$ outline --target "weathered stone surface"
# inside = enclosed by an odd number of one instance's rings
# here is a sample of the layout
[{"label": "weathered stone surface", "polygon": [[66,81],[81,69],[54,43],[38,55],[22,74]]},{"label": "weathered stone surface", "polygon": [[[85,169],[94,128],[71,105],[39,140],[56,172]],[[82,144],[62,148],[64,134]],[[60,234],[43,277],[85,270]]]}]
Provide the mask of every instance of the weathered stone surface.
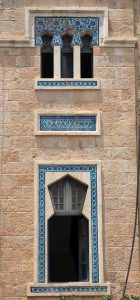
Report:
[{"label": "weathered stone surface", "polygon": [[[101,88],[97,90],[43,90],[35,91],[34,87],[35,79],[40,77],[40,47],[35,47],[34,43],[23,47],[15,42],[0,48],[0,157],[1,161],[0,172],[2,186],[0,191],[1,205],[1,283],[0,294],[3,300],[27,300],[27,283],[34,281],[34,166],[35,160],[58,161],[91,161],[100,160],[102,165],[103,225],[105,281],[111,281],[113,300],[117,300],[121,298],[128,266],[131,248],[135,214],[136,192],[136,172],[137,168],[136,151],[136,109],[139,109],[140,91],[139,81],[140,69],[139,53],[140,41],[140,0],[70,0],[21,0],[1,0],[0,5],[0,39],[25,39],[25,8],[29,7],[41,9],[60,8],[91,9],[108,8],[109,22],[109,37],[116,39],[124,39],[138,37],[138,41],[136,49],[126,46],[122,41],[121,46],[94,47],[94,76],[101,81]],[[101,136],[34,136],[34,110],[56,113],[61,110],[63,114],[70,112],[101,111]],[[140,295],[139,248],[138,250],[139,240],[137,229],[134,253],[128,284],[127,292],[131,294]],[[30,24],[30,36],[33,31],[33,24]],[[47,300],[58,300],[58,297],[52,297]],[[91,300],[88,296],[83,298],[87,300]],[[95,300],[102,299],[99,297],[94,297]],[[40,300],[40,296],[35,299]]]}]

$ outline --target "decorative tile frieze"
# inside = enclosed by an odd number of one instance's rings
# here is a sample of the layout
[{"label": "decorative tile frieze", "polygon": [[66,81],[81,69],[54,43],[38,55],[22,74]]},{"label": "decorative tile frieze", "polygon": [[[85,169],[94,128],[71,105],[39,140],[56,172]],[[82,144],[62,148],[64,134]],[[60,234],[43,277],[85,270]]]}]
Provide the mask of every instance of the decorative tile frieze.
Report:
[{"label": "decorative tile frieze", "polygon": [[55,35],[54,33],[51,43],[52,46],[61,46],[62,44],[62,40],[61,36],[57,33]]},{"label": "decorative tile frieze", "polygon": [[40,115],[40,130],[43,131],[96,131],[96,116],[54,116]]},{"label": "decorative tile frieze", "polygon": [[81,39],[80,34],[74,34],[72,41],[71,45],[72,43],[72,46],[81,46],[82,44],[82,43]]},{"label": "decorative tile frieze", "polygon": [[47,232],[45,232],[46,224],[45,226],[46,219],[45,214],[46,216],[45,208],[46,207],[45,201],[47,201],[46,196],[46,192],[45,181],[47,177],[48,172],[90,172],[91,192],[91,232],[92,254],[92,283],[99,283],[99,264],[98,241],[98,214],[97,207],[98,203],[97,202],[97,165],[39,165],[39,177],[38,175],[39,183],[38,181],[39,186],[39,190],[38,217],[39,222],[38,227],[38,283],[45,283],[46,274],[45,273],[46,256],[45,255],[46,251],[45,250],[45,242],[47,238]]},{"label": "decorative tile frieze", "polygon": [[[40,46],[43,44],[42,37],[44,34],[49,33],[57,36],[62,34],[65,32],[69,32],[73,35],[78,34],[79,36],[86,31],[87,32],[89,32],[92,36],[91,46],[98,46],[99,44],[99,18],[97,17],[36,17],[35,20],[35,42],[36,46]],[[77,44],[77,38],[73,40],[73,45]]]},{"label": "decorative tile frieze", "polygon": [[75,293],[73,292],[80,293],[91,293],[95,292],[100,293],[107,292],[107,286],[61,286],[61,285],[57,287],[56,286],[52,287],[54,286],[39,287],[35,286],[37,287],[31,286],[30,288],[30,292],[33,293],[37,293],[35,294],[42,293],[46,293],[44,294],[51,293]]},{"label": "decorative tile frieze", "polygon": [[70,80],[72,81],[63,80],[65,81],[61,80],[62,81],[58,80],[59,81],[51,80],[43,80],[41,81],[37,81],[37,86],[40,87],[97,87],[97,81],[93,80],[88,80],[90,81],[86,80],[87,81],[83,80]]},{"label": "decorative tile frieze", "polygon": [[37,135],[99,135],[101,134],[100,113],[99,111],[92,112],[92,113],[88,111],[82,112],[83,111],[74,112],[64,111],[66,112],[58,111],[47,111],[43,110],[45,111],[35,111],[34,122],[34,134]]}]

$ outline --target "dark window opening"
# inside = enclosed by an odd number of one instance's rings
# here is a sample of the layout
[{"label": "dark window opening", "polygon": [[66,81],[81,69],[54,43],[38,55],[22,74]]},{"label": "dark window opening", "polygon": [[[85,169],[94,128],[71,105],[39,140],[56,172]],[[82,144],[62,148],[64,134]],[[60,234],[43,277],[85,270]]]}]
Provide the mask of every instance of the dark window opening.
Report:
[{"label": "dark window opening", "polygon": [[93,51],[90,45],[91,43],[91,37],[89,35],[85,35],[82,39],[82,42],[83,46],[81,50],[81,78],[93,78]]},{"label": "dark window opening", "polygon": [[52,282],[67,282],[88,281],[89,277],[89,256],[88,252],[89,244],[89,230],[88,221],[82,214],[82,210],[84,203],[87,191],[88,186],[85,184],[69,175],[59,180],[48,186],[49,191],[51,198],[52,203],[54,210],[54,216],[49,219],[48,224],[48,251],[49,281]]},{"label": "dark window opening", "polygon": [[61,77],[64,78],[73,78],[73,50],[71,46],[71,43],[72,39],[69,35],[65,35],[63,38],[63,45],[61,51]]},{"label": "dark window opening", "polygon": [[41,50],[41,77],[44,78],[53,78],[54,74],[53,69],[53,49],[51,45],[52,36],[49,35],[45,35],[43,38],[43,46]]},{"label": "dark window opening", "polygon": [[49,282],[63,282],[88,281],[89,266],[88,268],[88,245],[89,241],[88,234],[88,222],[86,218],[82,216],[54,216],[48,221],[48,246],[49,268]]}]

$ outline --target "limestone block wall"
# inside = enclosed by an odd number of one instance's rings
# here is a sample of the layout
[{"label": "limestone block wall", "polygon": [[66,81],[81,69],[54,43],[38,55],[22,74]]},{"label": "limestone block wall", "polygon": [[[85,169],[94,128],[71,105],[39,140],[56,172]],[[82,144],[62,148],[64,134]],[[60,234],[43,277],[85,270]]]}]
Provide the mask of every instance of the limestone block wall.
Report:
[{"label": "limestone block wall", "polygon": [[135,34],[138,40],[137,45],[137,47],[135,51],[136,63],[136,93],[137,105],[137,109],[139,115],[139,110],[140,94],[140,80],[139,82],[140,76],[140,58],[139,60],[140,52],[140,19],[139,15],[140,9],[140,5],[139,1],[135,1],[134,3],[134,7],[135,15],[134,13],[135,27]]},{"label": "limestone block wall", "polygon": [[[107,7],[109,11],[109,37],[114,38],[133,38],[135,32],[139,39],[139,1],[125,0],[100,0],[96,1],[88,0],[33,0],[0,0],[0,7],[0,131],[1,163],[0,173],[1,177],[1,268],[0,279],[1,285],[0,290],[1,300],[27,300],[27,284],[34,281],[34,164],[35,160],[62,161],[83,161],[87,159],[91,161],[100,160],[102,167],[103,215],[103,245],[105,282],[111,282],[113,300],[119,300],[122,295],[128,265],[131,248],[135,211],[136,189],[136,100],[140,90],[135,90],[136,78],[136,66],[139,55],[137,50],[132,46],[123,46],[123,42],[101,47],[94,47],[94,68],[97,78],[101,80],[101,88],[97,90],[49,90],[35,91],[34,87],[35,79],[40,73],[40,47],[22,45],[15,40],[26,40],[25,32],[26,32],[25,10],[29,7],[45,8],[49,7],[84,7],[88,8]],[[62,111],[101,111],[101,136],[34,136],[34,110]],[[139,246],[139,237],[137,233],[133,258],[127,291],[131,294],[140,295]]]}]

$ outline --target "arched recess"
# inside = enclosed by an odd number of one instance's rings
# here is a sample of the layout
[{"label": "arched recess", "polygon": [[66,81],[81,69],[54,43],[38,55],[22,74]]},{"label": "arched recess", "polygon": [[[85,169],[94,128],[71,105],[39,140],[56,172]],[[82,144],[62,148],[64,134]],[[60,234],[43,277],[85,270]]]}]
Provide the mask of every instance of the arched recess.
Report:
[{"label": "arched recess", "polygon": [[73,78],[73,49],[71,45],[72,39],[72,37],[70,35],[66,34],[62,37],[63,45],[61,49],[61,78]]},{"label": "arched recess", "polygon": [[54,210],[54,214],[48,221],[48,282],[68,282],[89,281],[89,222],[82,214],[83,205],[84,203],[88,186],[76,180],[69,176],[67,176],[52,184],[48,187],[50,195]]},{"label": "arched recess", "polygon": [[89,225],[89,283],[101,283],[104,281],[103,272],[103,257],[102,234],[102,208],[101,185],[101,167],[100,162],[94,161],[92,165],[88,163],[79,165],[79,160],[77,164],[71,164],[71,160],[67,165],[61,164],[52,163],[47,163],[43,161],[36,162],[35,193],[35,238],[35,282],[42,283],[48,283],[48,268],[49,270],[48,261],[48,220],[54,215],[54,211],[52,206],[50,194],[48,188],[49,185],[53,183],[57,180],[64,178],[64,176],[70,175],[74,178],[83,183],[87,183],[88,187],[82,212],[82,214],[88,219]]},{"label": "arched recess", "polygon": [[54,74],[53,69],[54,62],[53,51],[53,47],[51,46],[52,36],[48,34],[45,34],[42,38],[43,41],[43,45],[41,49],[41,77],[44,78],[53,78]]}]

